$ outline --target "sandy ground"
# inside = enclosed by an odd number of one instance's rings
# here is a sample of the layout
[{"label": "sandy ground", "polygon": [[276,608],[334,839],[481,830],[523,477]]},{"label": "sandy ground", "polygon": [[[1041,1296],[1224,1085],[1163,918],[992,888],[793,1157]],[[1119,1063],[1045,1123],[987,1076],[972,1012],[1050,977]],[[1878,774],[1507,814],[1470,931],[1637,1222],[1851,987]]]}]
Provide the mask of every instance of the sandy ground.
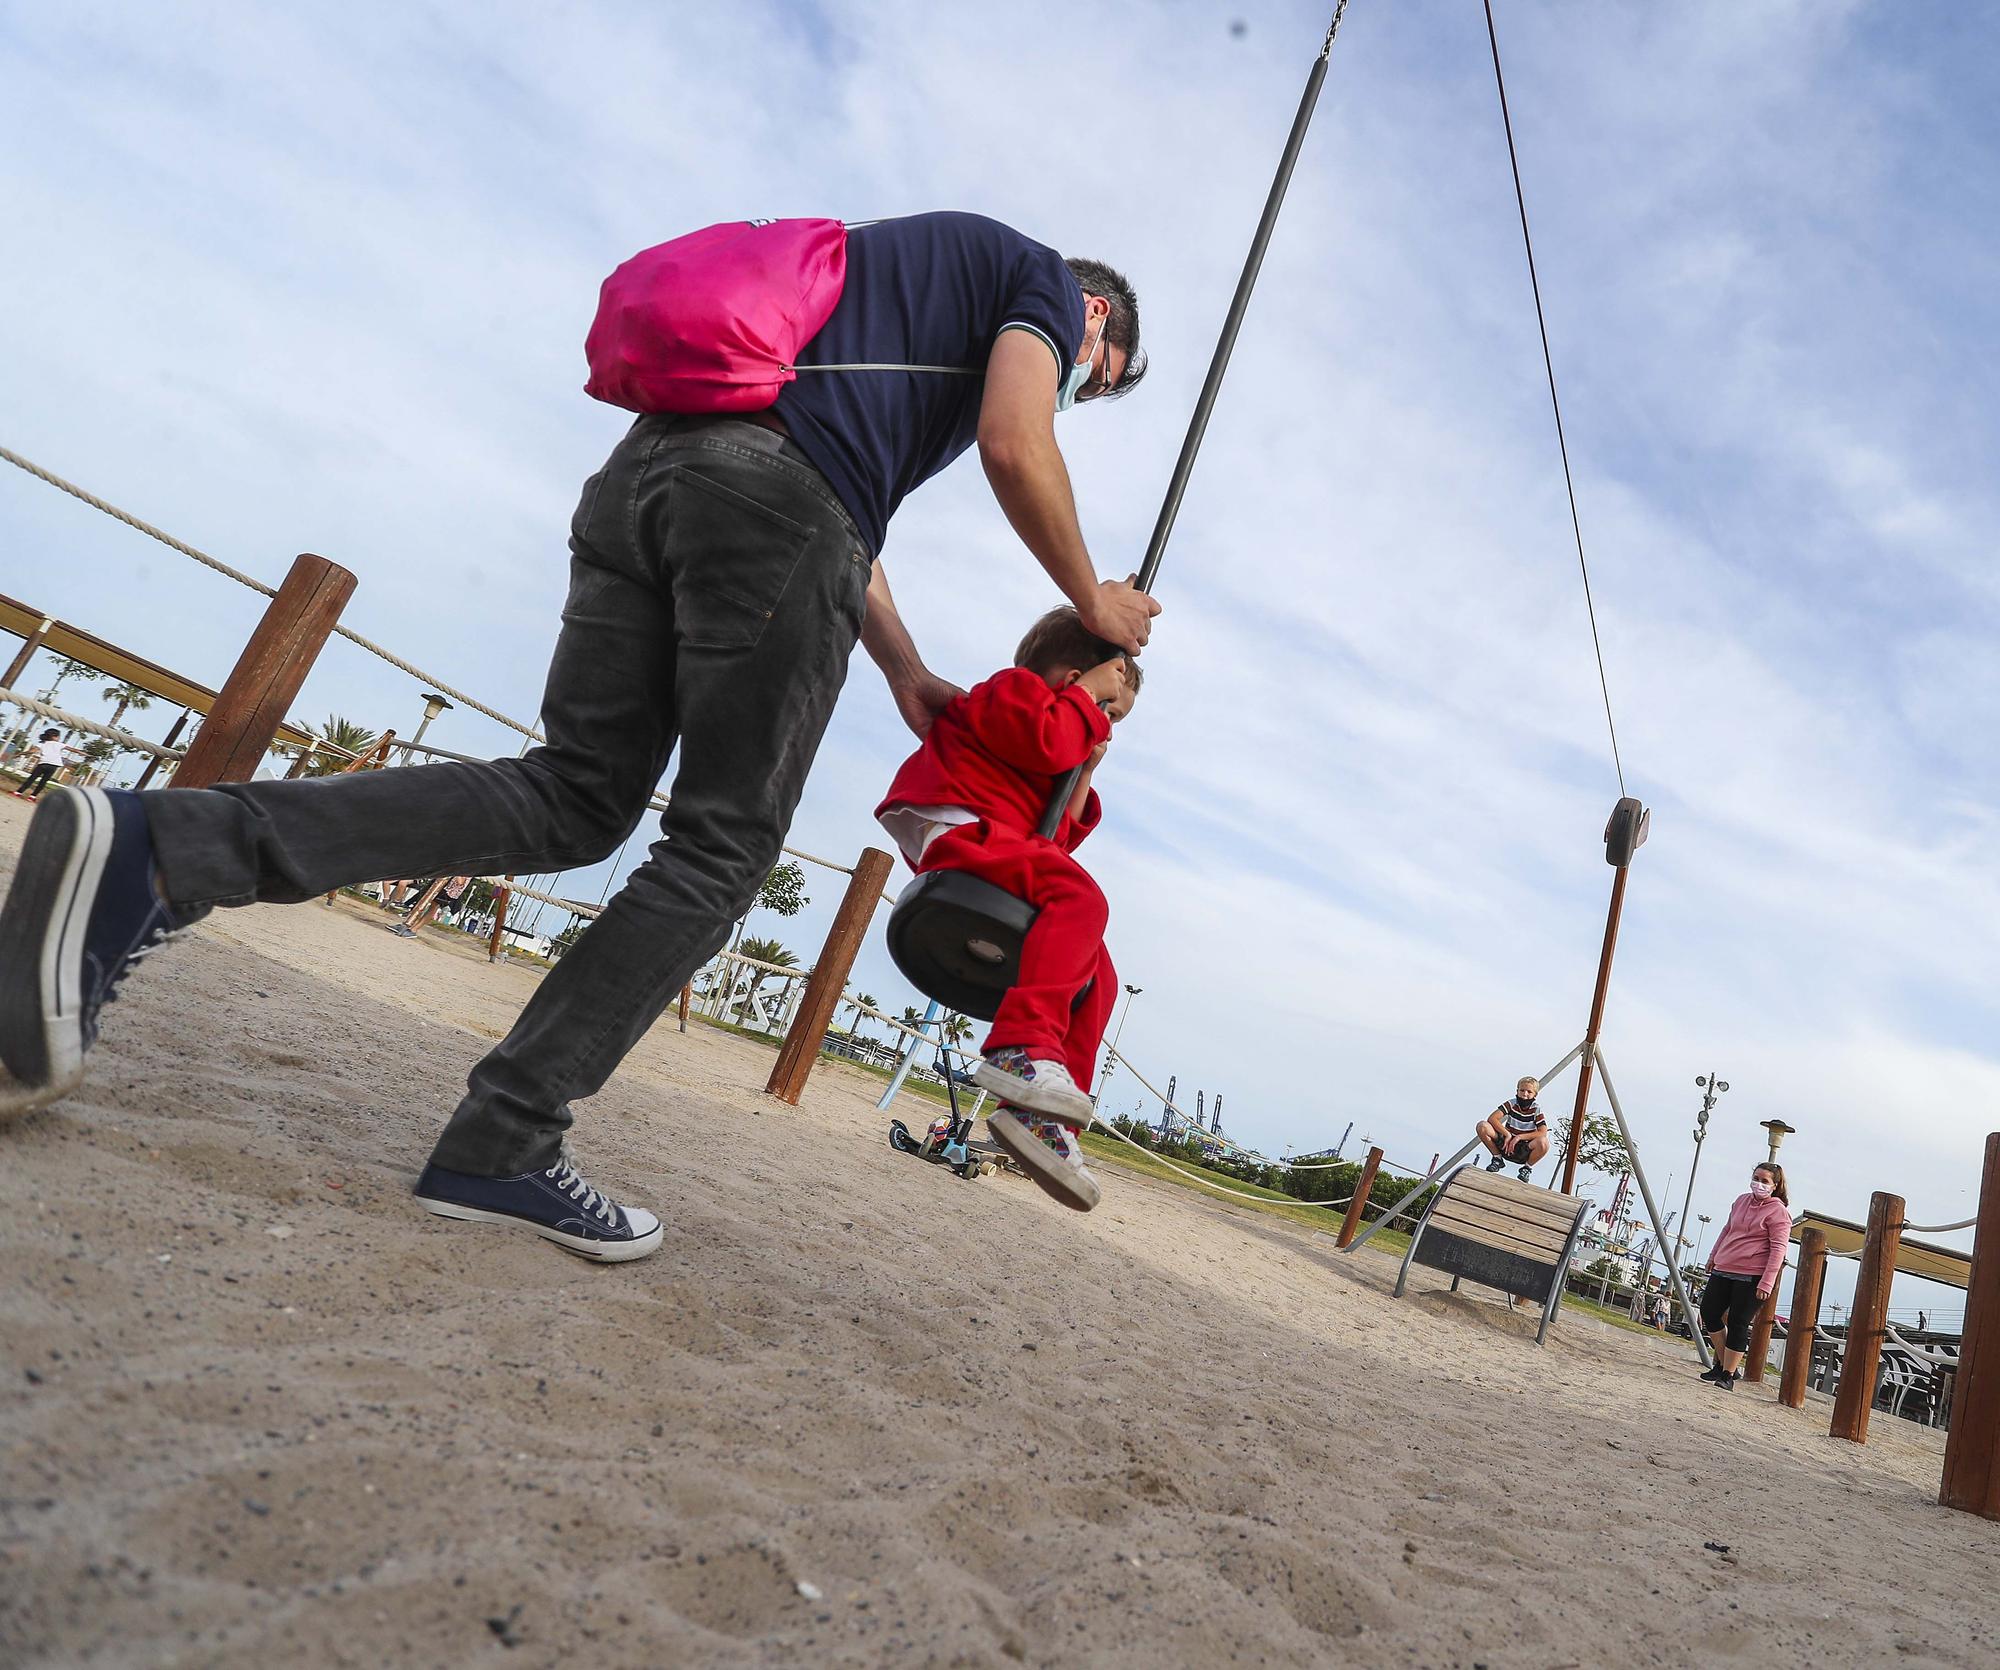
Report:
[{"label": "sandy ground", "polygon": [[[520,1005],[535,975],[393,936],[365,909],[309,906],[224,913],[146,970],[114,1008],[85,1093],[0,1133],[0,1664],[23,1665],[1360,1665],[1365,1666],[1992,1665],[2000,1526],[1937,1508],[1940,1436],[1878,1414],[1865,1449],[1828,1439],[1824,1404],[1788,1413],[1767,1387],[1710,1391],[1686,1350],[1567,1316],[1538,1351],[1524,1316],[1418,1271],[1414,1298],[1391,1300],[1394,1261],[1115,1171],[1096,1214],[1069,1215],[1014,1177],[966,1183],[892,1152],[861,1075],[823,1066],[797,1111],[761,1097],[770,1052],[714,1031],[658,1029],[578,1123],[586,1163],[667,1221],[662,1254],[622,1268],[586,1266],[527,1237],[427,1218],[406,1193],[469,1065]],[[0,801],[0,865],[11,864],[25,809]]]}]

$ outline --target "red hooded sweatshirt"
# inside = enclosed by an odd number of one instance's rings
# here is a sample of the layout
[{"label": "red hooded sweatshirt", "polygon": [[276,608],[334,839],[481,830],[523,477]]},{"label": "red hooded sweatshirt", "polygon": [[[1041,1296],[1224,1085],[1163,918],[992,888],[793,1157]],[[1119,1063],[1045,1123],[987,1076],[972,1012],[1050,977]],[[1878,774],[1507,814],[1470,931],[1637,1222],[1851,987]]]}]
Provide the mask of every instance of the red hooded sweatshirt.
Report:
[{"label": "red hooded sweatshirt", "polygon": [[[1111,722],[1080,684],[1053,690],[1039,674],[1024,668],[1008,668],[952,701],[936,717],[920,748],[904,762],[875,816],[900,808],[961,808],[994,826],[1029,836],[1037,829],[1058,779],[1087,760],[1093,748],[1110,736]],[[1101,819],[1101,805],[1093,788],[1079,820],[1065,815],[1055,837],[1064,850],[1072,851]]]},{"label": "red hooded sweatshirt", "polygon": [[1774,1196],[1760,1196],[1751,1192],[1738,1197],[1706,1263],[1711,1272],[1755,1276],[1759,1289],[1775,1286],[1782,1267],[1793,1223],[1788,1206]]}]

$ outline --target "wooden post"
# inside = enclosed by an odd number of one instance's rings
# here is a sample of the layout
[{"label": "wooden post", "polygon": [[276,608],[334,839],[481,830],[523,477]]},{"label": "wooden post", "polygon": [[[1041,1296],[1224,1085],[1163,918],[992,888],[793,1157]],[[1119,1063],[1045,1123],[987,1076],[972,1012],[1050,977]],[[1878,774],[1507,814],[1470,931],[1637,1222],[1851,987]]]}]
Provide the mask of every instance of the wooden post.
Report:
[{"label": "wooden post", "polygon": [[876,906],[892,873],[893,861],[888,853],[870,847],[863,850],[815,965],[765,1090],[794,1106],[799,1101]]},{"label": "wooden post", "polygon": [[[156,755],[151,757],[134,787],[135,791],[148,789],[161,767],[161,758]],[[163,746],[170,748],[176,745],[191,715],[191,710],[184,708],[165,737]]]},{"label": "wooden post", "polygon": [[1955,1379],[1940,1498],[1941,1505],[2000,1520],[2000,1132],[1987,1138],[1977,1226],[1969,1276],[1960,1358]]},{"label": "wooden post", "polygon": [[435,910],[438,899],[449,878],[438,877],[421,893],[406,914],[405,925],[414,931],[425,925]]},{"label": "wooden post", "polygon": [[687,1030],[688,1016],[692,993],[692,987],[690,983],[684,985],[679,995],[678,1010],[679,1031],[684,1034]]},{"label": "wooden post", "polygon": [[174,778],[174,788],[204,788],[219,782],[247,781],[254,776],[300,688],[356,585],[354,574],[312,553],[299,555],[237,661]]},{"label": "wooden post", "polygon": [[1802,1232],[1788,1326],[1788,1335],[1778,1401],[1784,1406],[1795,1409],[1803,1407],[1813,1357],[1824,1286],[1826,1243],[1824,1231],[1809,1227]]},{"label": "wooden post", "polygon": [[1362,1224],[1363,1216],[1383,1155],[1383,1149],[1371,1146],[1354,1193],[1349,1203],[1337,1240],[1337,1247],[1343,1249],[1351,1245]]},{"label": "wooden post", "polygon": [[511,896],[511,890],[503,884],[494,889],[493,899],[495,912],[494,925],[489,940],[489,963],[497,962],[501,954],[503,935],[506,929]]},{"label": "wooden post", "polygon": [[1830,1434],[1834,1437],[1865,1444],[1876,1387],[1889,1298],[1904,1219],[1904,1200],[1879,1190],[1872,1194],[1864,1247],[1860,1260]]},{"label": "wooden post", "polygon": [[10,661],[4,674],[0,674],[0,687],[14,688],[36,651],[41,648],[55,622],[52,618],[44,617],[24,640],[20,649]]},{"label": "wooden post", "polygon": [[[1777,1281],[1773,1282],[1768,1295],[1756,1311],[1756,1322],[1750,1323],[1750,1350],[1744,1354],[1744,1379],[1754,1386],[1764,1380],[1764,1364],[1770,1361],[1770,1335],[1778,1322],[1778,1283],[1785,1279],[1781,1269]],[[1786,1357],[1793,1353],[1790,1346],[1786,1346]],[[1798,1293],[1798,1285],[1795,1281],[1791,1289]]]}]

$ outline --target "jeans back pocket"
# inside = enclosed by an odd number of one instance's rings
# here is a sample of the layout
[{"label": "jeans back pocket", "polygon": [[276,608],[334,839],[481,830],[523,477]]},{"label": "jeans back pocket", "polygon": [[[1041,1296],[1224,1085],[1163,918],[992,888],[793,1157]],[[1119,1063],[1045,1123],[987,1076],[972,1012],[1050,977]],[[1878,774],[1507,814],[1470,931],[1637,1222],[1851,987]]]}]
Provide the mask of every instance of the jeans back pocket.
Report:
[{"label": "jeans back pocket", "polygon": [[669,489],[665,559],[671,578],[678,641],[690,648],[733,650],[755,647],[776,610],[815,531],[693,466],[676,467]]}]

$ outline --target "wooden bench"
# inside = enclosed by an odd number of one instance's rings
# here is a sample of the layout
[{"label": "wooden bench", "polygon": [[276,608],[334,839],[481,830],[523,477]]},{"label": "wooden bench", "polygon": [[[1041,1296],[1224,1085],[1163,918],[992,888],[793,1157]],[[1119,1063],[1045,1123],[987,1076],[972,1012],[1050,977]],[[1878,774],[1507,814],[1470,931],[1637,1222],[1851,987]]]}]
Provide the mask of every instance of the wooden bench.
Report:
[{"label": "wooden bench", "polygon": [[1566,1273],[1590,1203],[1486,1171],[1471,1163],[1446,1176],[1416,1226],[1394,1292],[1402,1297],[1412,1262],[1453,1275],[1452,1290],[1464,1278],[1542,1305],[1537,1344],[1544,1343],[1550,1322],[1559,1306]]}]

